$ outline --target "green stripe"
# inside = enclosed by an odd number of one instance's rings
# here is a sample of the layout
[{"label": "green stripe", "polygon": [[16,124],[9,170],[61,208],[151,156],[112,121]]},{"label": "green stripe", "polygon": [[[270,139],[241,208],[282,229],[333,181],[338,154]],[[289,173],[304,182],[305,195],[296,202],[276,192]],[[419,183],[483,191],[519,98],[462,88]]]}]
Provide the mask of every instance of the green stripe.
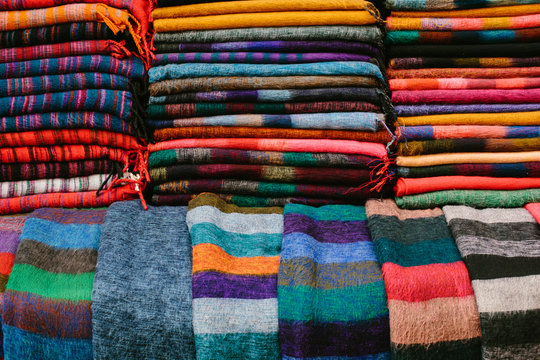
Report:
[{"label": "green stripe", "polygon": [[382,281],[367,284],[357,287],[327,290],[313,288],[308,286],[278,287],[279,319],[294,321],[308,321],[331,322],[342,321],[346,322],[355,321],[363,321],[386,315],[388,315],[387,300],[386,301],[384,282]]},{"label": "green stripe", "polygon": [[175,164],[178,158],[176,154],[176,150],[165,150],[154,152],[149,154],[149,168],[162,167],[169,165]]},{"label": "green stripe", "polygon": [[386,34],[385,42],[388,44],[394,44],[394,45],[398,44],[402,45],[407,44],[415,44],[419,43],[420,36],[418,31],[391,31]]},{"label": "green stripe", "polygon": [[405,267],[419,266],[432,264],[445,263],[450,263],[462,261],[460,254],[454,241],[451,237],[432,241],[425,241],[408,245],[386,239],[374,240],[375,250],[380,264],[389,263],[393,263]]},{"label": "green stripe", "polygon": [[351,205],[329,205],[317,208],[299,204],[288,204],[284,209],[284,214],[291,213],[296,213],[305,215],[315,220],[342,221],[360,221],[367,220],[367,218],[364,207]]},{"label": "green stripe", "polygon": [[252,333],[237,334],[239,333],[229,334],[199,334],[195,335],[195,343],[197,351],[197,360],[239,359],[254,360],[281,360],[281,355],[278,332],[266,334]]},{"label": "green stripe", "polygon": [[6,289],[15,291],[33,293],[45,297],[63,300],[78,301],[91,301],[91,295],[93,286],[94,272],[78,274],[51,273],[27,264],[14,264]]}]

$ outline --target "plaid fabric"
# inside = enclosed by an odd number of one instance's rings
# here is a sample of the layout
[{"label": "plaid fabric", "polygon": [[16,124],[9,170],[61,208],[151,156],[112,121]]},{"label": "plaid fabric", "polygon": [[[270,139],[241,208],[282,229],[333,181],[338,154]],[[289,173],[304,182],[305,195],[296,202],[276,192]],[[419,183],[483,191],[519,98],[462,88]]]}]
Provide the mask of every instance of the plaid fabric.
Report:
[{"label": "plaid fabric", "polygon": [[95,72],[87,72],[83,73],[74,73],[59,75],[47,75],[36,77],[15,78],[3,79],[0,80],[0,97],[28,95],[40,94],[59,91],[60,89],[64,91],[71,90],[98,89],[105,89],[130,91],[129,79],[126,77],[112,74]]},{"label": "plaid fabric", "polygon": [[48,178],[67,178],[87,176],[94,174],[111,173],[114,168],[122,168],[122,165],[106,159],[97,159],[95,160],[86,160],[66,162],[54,162],[38,163],[34,162],[24,163],[4,163],[0,164],[0,181],[9,181],[32,180]]},{"label": "plaid fabric", "polygon": [[106,186],[110,183],[109,174],[96,174],[91,176],[71,178],[69,179],[55,178],[32,180],[1,182],[0,185],[0,198],[11,198],[15,197],[39,194],[61,192],[67,193],[72,192],[95,191],[99,189],[102,185]]},{"label": "plaid fabric", "polygon": [[402,142],[398,144],[398,154],[404,156],[409,156],[440,153],[465,152],[507,152],[534,151],[540,149],[540,136],[535,138],[515,139],[479,139],[475,138],[461,139],[441,139],[418,141],[410,141],[406,143]]},{"label": "plaid fabric", "polygon": [[52,162],[65,162],[100,159],[106,159],[122,163],[126,163],[128,154],[124,149],[112,148],[108,146],[90,145],[62,145],[60,146],[32,147],[33,146],[4,148],[0,148],[0,155],[3,164],[9,163]]},{"label": "plaid fabric", "polygon": [[488,176],[499,177],[540,177],[540,162],[529,162],[525,163],[483,164],[468,163],[444,165],[440,165],[417,167],[397,167],[397,177],[415,178],[439,176],[462,175]]},{"label": "plaid fabric", "polygon": [[135,135],[130,123],[110,114],[98,112],[57,112],[55,113],[34,113],[34,114],[0,118],[0,132],[12,132],[34,130],[57,129],[82,128],[87,128],[97,130],[105,130],[127,134]]},{"label": "plaid fabric", "polygon": [[107,73],[125,76],[129,78],[140,79],[145,75],[144,64],[138,59],[134,57],[130,57],[122,60],[110,56],[96,55],[88,55],[86,56],[79,56],[44,59],[10,63],[0,63],[0,79],[35,76],[46,75],[54,75],[81,72],[94,72]]},{"label": "plaid fabric", "polygon": [[401,139],[410,141],[415,140],[446,139],[481,138],[531,138],[540,137],[540,126],[504,126],[496,125],[492,126],[486,125],[471,126],[465,125],[450,125],[436,126],[427,125],[423,126],[411,126],[397,127],[396,134]]},{"label": "plaid fabric", "polygon": [[475,43],[496,43],[525,42],[534,41],[540,39],[540,28],[532,28],[530,29],[521,29],[511,30],[507,29],[495,30],[456,31],[418,31],[414,30],[402,31],[389,31],[385,39],[388,44],[393,45],[422,44],[452,44]]}]

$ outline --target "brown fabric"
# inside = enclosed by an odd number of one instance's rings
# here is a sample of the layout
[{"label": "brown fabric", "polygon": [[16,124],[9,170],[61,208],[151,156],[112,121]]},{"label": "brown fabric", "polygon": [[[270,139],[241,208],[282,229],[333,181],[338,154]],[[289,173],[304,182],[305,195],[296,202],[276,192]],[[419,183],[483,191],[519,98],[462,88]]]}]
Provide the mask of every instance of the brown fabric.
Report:
[{"label": "brown fabric", "polygon": [[256,214],[283,214],[283,208],[279,207],[239,207],[232,204],[226,202],[218,197],[214,194],[206,193],[202,193],[189,202],[189,208],[190,210],[200,206],[211,206],[217,208],[224,213],[233,213]]}]

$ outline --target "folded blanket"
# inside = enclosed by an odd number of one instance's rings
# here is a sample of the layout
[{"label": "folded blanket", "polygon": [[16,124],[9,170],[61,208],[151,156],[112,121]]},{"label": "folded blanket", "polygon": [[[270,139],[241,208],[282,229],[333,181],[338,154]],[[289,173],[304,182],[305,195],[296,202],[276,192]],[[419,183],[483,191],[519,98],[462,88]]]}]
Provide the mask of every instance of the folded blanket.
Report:
[{"label": "folded blanket", "polygon": [[[540,77],[540,67],[518,67],[514,68],[452,68],[404,69],[387,69],[387,75],[389,79],[423,78],[491,78],[495,79],[500,78],[533,77]],[[478,56],[491,56],[487,54],[482,54]],[[419,53],[412,56],[422,56]],[[537,55],[539,51],[536,51],[533,56]],[[504,56],[499,54],[498,54],[494,56]],[[396,57],[402,57],[400,54]],[[478,47],[478,45],[473,46]]]},{"label": "folded blanket", "polygon": [[228,204],[213,194],[204,194],[191,201],[186,218],[193,247],[192,287],[193,295],[193,325],[197,359],[281,359],[278,335],[277,277],[283,230],[283,209],[274,207],[266,208],[242,208]]},{"label": "folded blanket", "polygon": [[408,156],[398,156],[395,163],[399,166],[428,166],[448,164],[473,163],[499,163],[532,162],[539,161],[540,157],[540,151],[529,151],[527,152],[510,152],[488,153],[477,153],[473,152],[467,153],[453,153],[439,154]]},{"label": "folded blanket", "polygon": [[[410,57],[392,59],[389,66],[395,69],[429,68],[458,68],[463,67],[467,68],[482,67],[490,68],[525,67],[529,67],[538,66],[540,63],[540,57],[481,57],[475,58],[471,57],[459,58],[444,58],[422,57],[415,58]],[[539,86],[530,86],[534,88]]]},{"label": "folded blanket", "polygon": [[470,275],[480,314],[482,334],[482,359],[531,359],[537,357],[540,349],[540,329],[536,325],[540,320],[540,288],[538,284],[540,280],[540,226],[525,209],[495,209],[477,210],[464,206],[445,206],[443,210]]},{"label": "folded blanket", "polygon": [[464,175],[468,176],[472,174],[476,176],[509,177],[540,177],[540,162],[526,162],[522,163],[503,163],[499,164],[495,163],[464,163],[445,165],[426,166],[418,167],[407,167],[399,166],[396,170],[398,177],[415,178],[438,176]]},{"label": "folded blanket", "polygon": [[526,4],[533,4],[540,3],[538,0],[473,0],[464,2],[460,0],[441,0],[443,1],[436,0],[427,2],[424,0],[387,0],[386,2],[389,8],[393,10],[408,10],[413,11],[426,10],[430,11],[437,10],[462,9],[477,8],[517,5]]},{"label": "folded blanket", "polygon": [[0,181],[10,181],[31,180],[51,178],[67,178],[87,176],[103,173],[110,173],[116,168],[122,169],[123,165],[104,159],[97,160],[86,160],[67,162],[50,162],[6,163],[0,164]]},{"label": "folded blanket", "polygon": [[108,210],[103,226],[97,262],[92,301],[92,315],[94,359],[131,359],[135,358],[154,359],[195,359],[195,350],[192,323],[191,290],[191,249],[188,230],[185,221],[186,207],[151,207],[145,212],[138,201],[114,203]]},{"label": "folded blanket", "polygon": [[291,76],[314,75],[331,75],[336,76],[343,75],[366,76],[375,77],[384,83],[385,81],[380,69],[374,64],[363,62],[322,62],[324,63],[306,64],[293,64],[287,65],[267,64],[263,65],[253,64],[173,64],[151,68],[148,73],[150,84],[159,81],[172,79],[217,76],[225,77],[236,76],[256,76],[260,77],[269,76]]},{"label": "folded blanket", "polygon": [[375,246],[375,253],[380,263],[387,293],[390,319],[390,336],[393,359],[480,359],[480,321],[475,296],[468,273],[448,228],[443,213],[440,208],[422,211],[399,210],[393,200],[371,200],[366,203],[369,230]]},{"label": "folded blanket", "polygon": [[6,358],[27,359],[38,357],[42,359],[93,359],[92,350],[91,298],[97,254],[99,244],[101,228],[105,215],[105,210],[83,210],[39,209],[29,215],[24,226],[12,273],[8,282],[3,302],[2,325],[4,336],[4,352]]},{"label": "folded blanket", "polygon": [[540,77],[527,77],[525,78],[485,79],[442,78],[438,79],[421,78],[417,79],[393,79],[389,81],[390,90],[416,90],[439,89],[451,90],[474,89],[532,89],[540,87]]},{"label": "folded blanket", "polygon": [[420,31],[416,30],[398,31],[389,31],[385,40],[388,44],[393,45],[431,44],[467,44],[490,43],[530,42],[540,40],[540,28],[529,28],[527,29],[521,29],[509,30],[505,29],[493,30],[452,31]]},{"label": "folded blanket", "polygon": [[471,18],[484,17],[493,17],[516,16],[528,14],[535,14],[540,13],[540,5],[535,1],[525,0],[527,1],[512,1],[512,3],[501,3],[497,6],[496,2],[501,0],[489,0],[489,2],[481,4],[475,0],[474,2],[469,1],[466,3],[459,3],[460,7],[454,8],[443,3],[442,1],[438,3],[432,3],[429,5],[439,5],[442,7],[446,5],[446,9],[433,9],[434,11],[418,11],[418,9],[409,9],[412,11],[392,11],[393,16],[400,17],[450,17],[467,17]]},{"label": "folded blanket", "polygon": [[478,104],[466,105],[446,105],[438,104],[436,105],[398,105],[394,106],[396,113],[400,116],[434,115],[441,114],[468,113],[468,117],[472,113],[486,113],[509,112],[521,112],[536,111],[540,110],[540,104],[484,104],[476,105]]},{"label": "folded blanket", "polygon": [[201,30],[176,32],[156,33],[154,37],[155,43],[186,43],[190,42],[203,43],[230,42],[245,41],[284,41],[291,40],[302,41],[331,40],[354,41],[372,43],[380,43],[383,38],[382,32],[378,26],[372,25],[366,26],[298,26],[276,27],[266,27],[231,29]]},{"label": "folded blanket", "polygon": [[4,147],[0,148],[0,157],[2,160],[2,165],[9,164],[27,163],[56,162],[67,162],[87,160],[92,160],[105,159],[110,160],[124,164],[127,163],[128,152],[124,149],[112,148],[108,146],[90,145],[64,145],[54,146],[48,145],[40,147],[33,146],[19,147]]},{"label": "folded blanket", "polygon": [[359,206],[333,205],[316,208],[299,205],[286,205],[284,209],[283,247],[278,278],[279,324],[282,351],[285,359],[344,358],[367,358],[390,359],[390,330],[386,295],[381,272],[368,231],[365,209]]},{"label": "folded blanket", "polygon": [[501,177],[469,176],[440,176],[438,177],[412,178],[399,178],[394,188],[396,197],[398,197],[436,191],[448,190],[452,189],[459,190],[515,190],[536,188],[540,188],[540,178],[530,177],[523,178],[509,177]]},{"label": "folded blanket", "polygon": [[397,154],[401,156],[409,156],[446,153],[459,152],[519,152],[534,151],[540,149],[540,136],[533,138],[496,139],[471,138],[461,139],[442,139],[402,142],[398,144]]},{"label": "folded blanket", "polygon": [[396,134],[400,139],[409,141],[414,140],[445,139],[463,139],[467,138],[488,139],[498,139],[531,138],[540,137],[540,126],[513,126],[491,125],[434,125],[424,125],[420,126],[405,126],[396,128]]},{"label": "folded blanket", "polygon": [[409,195],[396,198],[396,202],[401,208],[410,209],[425,209],[450,205],[465,205],[477,208],[509,208],[522,207],[526,204],[532,202],[540,202],[540,187],[535,189],[513,190],[446,190],[414,195]]},{"label": "folded blanket", "polygon": [[408,30],[451,31],[470,30],[507,29],[515,29],[534,28],[540,26],[540,14],[525,15],[508,17],[468,18],[467,17],[461,18],[406,18],[391,16],[387,18],[387,26],[391,31],[402,30]]},{"label": "folded blanket", "polygon": [[526,204],[525,207],[536,220],[540,225],[540,203],[528,203],[530,204]]},{"label": "folded blanket", "polygon": [[441,44],[432,45],[428,44],[416,45],[399,45],[390,47],[387,55],[389,58],[402,57],[442,57],[444,58],[451,57],[537,57],[540,50],[540,42],[519,43],[515,42],[495,44],[467,44],[451,45]]},{"label": "folded blanket", "polygon": [[395,104],[455,104],[488,104],[511,103],[540,103],[540,87],[533,89],[484,89],[480,91],[475,89],[471,90],[413,90],[415,91],[404,90],[392,91],[392,103]]},{"label": "folded blanket", "polygon": [[433,125],[503,125],[507,126],[516,125],[540,125],[540,111],[531,111],[529,112],[518,112],[512,113],[498,112],[476,113],[469,113],[465,116],[461,113],[439,114],[419,116],[398,117],[398,123],[402,126]]},{"label": "folded blanket", "polygon": [[108,174],[96,174],[85,177],[78,177],[66,179],[64,178],[52,178],[36,180],[29,180],[4,182],[0,182],[0,198],[10,198],[37,194],[52,193],[65,193],[91,191],[98,191],[102,186],[107,187],[112,179],[110,179]]}]

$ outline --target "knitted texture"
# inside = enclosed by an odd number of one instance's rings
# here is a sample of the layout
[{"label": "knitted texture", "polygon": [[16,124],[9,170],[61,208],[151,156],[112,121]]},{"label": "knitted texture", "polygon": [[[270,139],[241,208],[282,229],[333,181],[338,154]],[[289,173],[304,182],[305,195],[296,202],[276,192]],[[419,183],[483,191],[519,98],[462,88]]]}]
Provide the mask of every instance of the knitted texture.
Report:
[{"label": "knitted texture", "polygon": [[29,215],[24,226],[12,273],[6,287],[3,304],[2,325],[4,336],[4,356],[9,359],[93,359],[92,350],[91,297],[98,248],[102,224],[105,216],[105,210],[81,210],[39,209]]},{"label": "knitted texture", "polygon": [[482,359],[531,359],[537,357],[540,349],[540,330],[537,325],[540,319],[540,289],[538,285],[540,278],[540,226],[526,209],[492,209],[478,210],[463,206],[444,206],[443,211],[471,277],[480,315],[482,334]]},{"label": "knitted texture", "polygon": [[149,207],[148,211],[143,210],[139,201],[117,202],[108,209],[103,227],[93,291],[92,315],[94,359],[195,359],[195,350],[192,323],[191,290],[191,249],[188,230],[185,221],[186,207]]},{"label": "knitted texture", "polygon": [[382,269],[387,294],[390,319],[390,337],[392,345],[392,359],[480,359],[480,321],[476,302],[468,273],[448,228],[442,210],[438,208],[422,211],[399,210],[392,200],[371,200],[366,203],[366,211],[370,233],[373,240],[376,254]]},{"label": "knitted texture", "polygon": [[291,204],[284,207],[283,247],[278,278],[279,324],[282,351],[285,359],[353,358],[390,359],[390,339],[388,313],[383,280],[367,227],[367,219],[363,206],[331,205],[318,208]]},{"label": "knitted texture", "polygon": [[194,199],[190,204],[186,219],[190,234],[193,250],[192,288],[193,292],[193,322],[197,359],[281,359],[278,335],[277,277],[283,230],[283,217],[281,208],[242,208],[228,204],[213,194],[203,194]]}]

